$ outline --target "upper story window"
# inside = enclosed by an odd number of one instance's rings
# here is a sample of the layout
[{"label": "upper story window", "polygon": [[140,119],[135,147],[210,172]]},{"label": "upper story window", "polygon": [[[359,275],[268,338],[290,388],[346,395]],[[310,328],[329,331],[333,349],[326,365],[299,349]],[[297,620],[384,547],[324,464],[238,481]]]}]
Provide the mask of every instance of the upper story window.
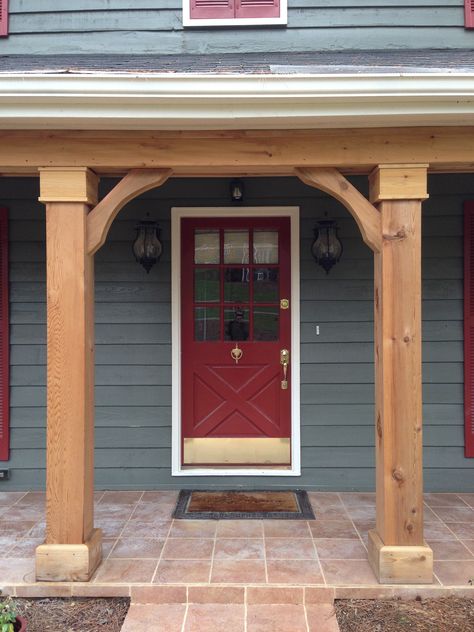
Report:
[{"label": "upper story window", "polygon": [[287,0],[183,0],[183,25],[196,27],[209,26],[229,26],[276,25],[287,24]]},{"label": "upper story window", "polygon": [[0,36],[8,36],[8,0],[0,0]]}]

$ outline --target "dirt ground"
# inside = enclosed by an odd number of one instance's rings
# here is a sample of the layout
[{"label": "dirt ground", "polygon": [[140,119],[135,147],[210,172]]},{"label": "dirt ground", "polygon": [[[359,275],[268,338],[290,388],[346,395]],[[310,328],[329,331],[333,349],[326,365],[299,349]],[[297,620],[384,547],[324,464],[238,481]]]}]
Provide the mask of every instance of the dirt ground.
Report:
[{"label": "dirt ground", "polygon": [[27,621],[27,632],[120,632],[129,606],[129,599],[125,598],[95,599],[75,599],[45,598],[43,599],[14,599],[18,607],[18,614],[24,617]]},{"label": "dirt ground", "polygon": [[393,600],[339,600],[334,603],[338,622],[341,632],[474,632],[474,599],[448,597],[446,598],[409,601]]}]

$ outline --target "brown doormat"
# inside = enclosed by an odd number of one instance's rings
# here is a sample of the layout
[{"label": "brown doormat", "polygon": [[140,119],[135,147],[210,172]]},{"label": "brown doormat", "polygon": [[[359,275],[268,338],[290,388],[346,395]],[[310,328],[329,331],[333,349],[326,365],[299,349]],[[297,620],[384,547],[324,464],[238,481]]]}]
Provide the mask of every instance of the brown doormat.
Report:
[{"label": "brown doormat", "polygon": [[314,515],[306,492],[302,490],[288,491],[266,491],[258,490],[247,491],[227,490],[213,491],[181,490],[175,511],[173,515],[174,519],[306,519],[314,519]]}]

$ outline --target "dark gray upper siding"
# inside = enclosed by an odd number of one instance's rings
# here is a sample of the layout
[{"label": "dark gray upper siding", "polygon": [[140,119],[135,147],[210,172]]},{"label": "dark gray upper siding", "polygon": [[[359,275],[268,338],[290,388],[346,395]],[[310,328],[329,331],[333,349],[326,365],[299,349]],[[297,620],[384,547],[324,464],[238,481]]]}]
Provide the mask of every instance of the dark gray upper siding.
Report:
[{"label": "dark gray upper siding", "polygon": [[[96,255],[96,331],[97,353],[96,384],[96,485],[101,488],[147,488],[220,485],[290,485],[321,489],[372,489],[374,484],[373,409],[373,288],[372,254],[363,244],[354,221],[338,203],[292,178],[246,180],[246,203],[250,205],[297,205],[301,207],[302,466],[302,478],[171,478],[170,471],[171,444],[170,295],[170,206],[228,205],[228,180],[173,180],[128,205],[113,224],[107,243]],[[473,176],[441,175],[430,178],[430,199],[425,202],[423,227],[425,484],[428,490],[472,490],[474,460],[463,457],[462,200],[474,198]],[[45,291],[44,209],[35,201],[39,192],[35,180],[0,179],[0,204],[11,208],[11,398],[12,452],[10,481],[0,483],[0,489],[42,488],[44,481],[45,445]],[[328,275],[313,263],[309,251],[315,219],[327,212],[338,219],[344,247],[343,259]],[[165,249],[163,259],[148,275],[133,260],[130,247],[136,220],[148,211],[161,221]],[[357,186],[364,186],[364,179],[356,179]],[[320,325],[320,335],[316,337],[315,324]]]},{"label": "dark gray upper siding", "polygon": [[437,49],[473,49],[474,33],[464,29],[463,0],[289,0],[288,26],[259,28],[182,28],[182,0],[77,0],[10,0],[10,37],[0,40],[0,55],[25,54],[31,55],[89,53],[129,54],[181,54],[240,53],[286,51],[304,51],[432,48]]}]

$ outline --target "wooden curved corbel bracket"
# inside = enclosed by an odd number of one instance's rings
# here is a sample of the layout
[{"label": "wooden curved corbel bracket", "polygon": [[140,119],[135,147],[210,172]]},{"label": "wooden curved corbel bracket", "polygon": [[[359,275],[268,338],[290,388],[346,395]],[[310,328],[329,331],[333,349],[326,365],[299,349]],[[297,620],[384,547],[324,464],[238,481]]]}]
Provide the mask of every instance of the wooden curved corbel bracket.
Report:
[{"label": "wooden curved corbel bracket", "polygon": [[87,248],[88,254],[93,254],[104,244],[112,222],[122,208],[131,200],[141,194],[153,188],[161,186],[172,174],[172,170],[158,169],[132,169],[91,211],[87,217]]},{"label": "wooden curved corbel bracket", "polygon": [[379,211],[335,168],[296,168],[295,173],[305,184],[319,189],[333,196],[345,206],[354,218],[361,232],[363,240],[374,252],[380,252],[382,246],[381,219]]}]

